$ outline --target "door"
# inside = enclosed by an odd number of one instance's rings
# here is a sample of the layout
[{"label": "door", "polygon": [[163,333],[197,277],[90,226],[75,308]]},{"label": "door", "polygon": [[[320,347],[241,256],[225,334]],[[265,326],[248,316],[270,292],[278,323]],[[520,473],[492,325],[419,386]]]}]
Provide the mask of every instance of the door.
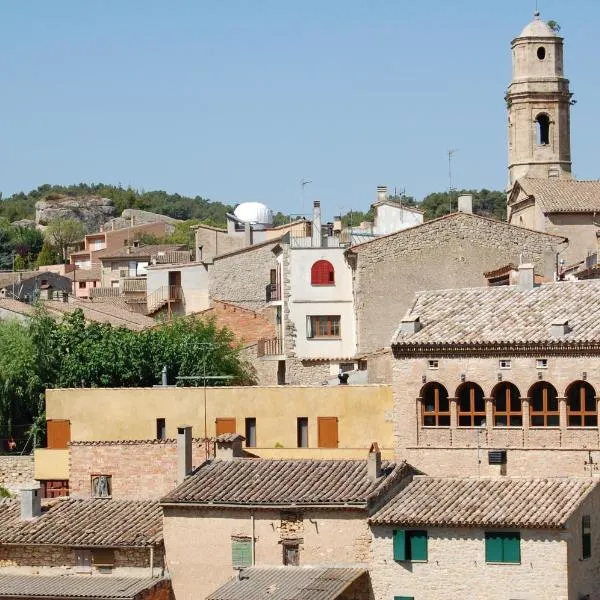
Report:
[{"label": "door", "polygon": [[52,449],[66,449],[71,440],[70,435],[70,420],[47,420],[47,448]]},{"label": "door", "polygon": [[338,448],[338,417],[318,417],[318,448]]},{"label": "door", "polygon": [[174,300],[179,300],[179,290],[181,287],[181,271],[168,271],[169,299]]},{"label": "door", "polygon": [[216,436],[224,434],[232,433],[236,433],[236,418],[216,418]]}]

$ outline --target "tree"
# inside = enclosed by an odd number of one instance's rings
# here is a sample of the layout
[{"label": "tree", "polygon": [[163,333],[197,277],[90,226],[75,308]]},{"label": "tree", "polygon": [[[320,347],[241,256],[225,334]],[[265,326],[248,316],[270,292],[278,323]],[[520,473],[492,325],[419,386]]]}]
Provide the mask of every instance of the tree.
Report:
[{"label": "tree", "polygon": [[54,251],[49,243],[45,241],[40,252],[37,257],[35,264],[38,268],[44,265],[52,265],[60,263],[60,257]]},{"label": "tree", "polygon": [[473,197],[473,213],[502,220],[506,220],[506,196],[505,192],[482,189],[480,190],[457,190],[450,192],[444,192],[432,193],[425,197],[419,207],[425,211],[425,220],[436,218],[457,210],[458,206],[458,196],[464,194],[471,194]]},{"label": "tree", "polygon": [[68,252],[68,248],[85,236],[86,231],[84,226],[81,222],[74,219],[61,219],[57,218],[50,221],[45,231],[46,239],[57,253],[62,257],[63,262],[67,263]]}]

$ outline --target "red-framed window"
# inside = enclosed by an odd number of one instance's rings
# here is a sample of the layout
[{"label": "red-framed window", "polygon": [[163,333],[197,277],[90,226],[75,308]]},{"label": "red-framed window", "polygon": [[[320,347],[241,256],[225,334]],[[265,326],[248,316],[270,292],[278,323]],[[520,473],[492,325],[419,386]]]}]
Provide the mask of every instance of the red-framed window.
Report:
[{"label": "red-framed window", "polygon": [[318,260],[311,266],[311,285],[335,285],[335,280],[334,267],[328,260]]}]

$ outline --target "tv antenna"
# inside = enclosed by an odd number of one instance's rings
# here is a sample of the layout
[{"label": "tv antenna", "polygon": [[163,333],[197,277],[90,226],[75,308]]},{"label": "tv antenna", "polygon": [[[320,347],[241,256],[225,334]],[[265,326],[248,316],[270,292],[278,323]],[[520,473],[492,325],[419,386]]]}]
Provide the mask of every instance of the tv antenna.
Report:
[{"label": "tv antenna", "polygon": [[300,182],[301,190],[301,207],[303,217],[305,214],[305,189],[306,185],[310,184],[313,182],[310,180],[308,180],[304,178],[301,178]]}]

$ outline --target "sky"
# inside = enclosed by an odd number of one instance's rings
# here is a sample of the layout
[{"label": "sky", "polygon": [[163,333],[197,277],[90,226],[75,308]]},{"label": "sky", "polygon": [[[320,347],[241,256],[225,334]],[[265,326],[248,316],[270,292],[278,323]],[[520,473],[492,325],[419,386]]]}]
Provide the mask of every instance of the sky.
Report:
[{"label": "sky", "polygon": [[[505,189],[507,180],[506,119],[504,95],[511,76],[510,42],[532,18],[536,0],[94,0],[0,0],[0,189],[4,197],[42,185],[101,182],[208,198],[230,204],[258,200],[283,213],[307,213],[313,199],[320,199],[326,216],[353,210],[367,210],[380,184],[418,198],[449,188],[448,151],[453,148],[452,185],[457,188]],[[600,2],[595,0],[538,0],[543,19],[556,19],[565,38],[565,71],[578,104],[572,108],[571,131],[573,170],[578,179],[599,179],[597,108],[600,104],[597,37],[600,24]]]}]

